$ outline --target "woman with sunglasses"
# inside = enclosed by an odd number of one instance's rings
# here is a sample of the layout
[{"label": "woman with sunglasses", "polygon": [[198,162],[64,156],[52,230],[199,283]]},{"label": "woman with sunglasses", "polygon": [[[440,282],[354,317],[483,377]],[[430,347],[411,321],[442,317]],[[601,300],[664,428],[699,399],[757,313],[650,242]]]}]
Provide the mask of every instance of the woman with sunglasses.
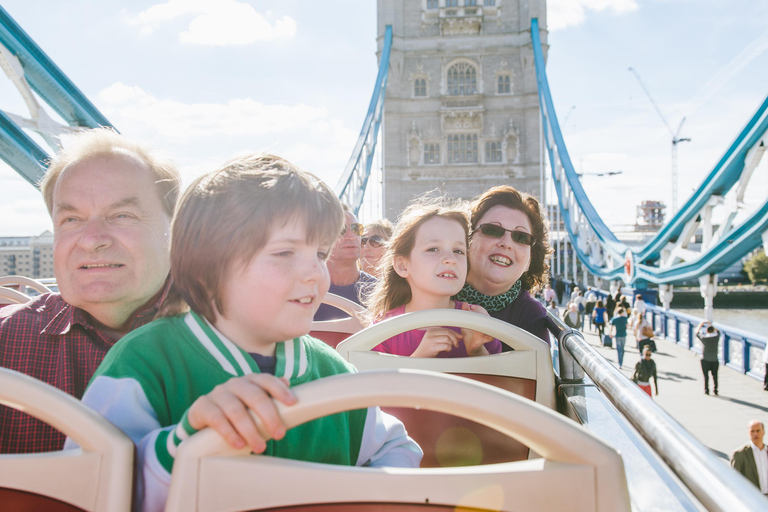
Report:
[{"label": "woman with sunglasses", "polygon": [[498,186],[490,189],[474,200],[471,206],[471,239],[468,253],[470,266],[466,284],[455,299],[482,306],[493,317],[506,321],[535,335],[549,344],[549,335],[546,325],[547,314],[545,307],[531,296],[530,291],[546,284],[549,266],[547,257],[551,250],[548,240],[547,226],[537,199],[510,186]]},{"label": "woman with sunglasses", "polygon": [[380,279],[381,273],[378,267],[380,261],[386,250],[386,244],[392,235],[393,229],[392,223],[386,219],[382,219],[365,225],[363,235],[361,239],[362,251],[359,261],[360,269],[364,272]]}]

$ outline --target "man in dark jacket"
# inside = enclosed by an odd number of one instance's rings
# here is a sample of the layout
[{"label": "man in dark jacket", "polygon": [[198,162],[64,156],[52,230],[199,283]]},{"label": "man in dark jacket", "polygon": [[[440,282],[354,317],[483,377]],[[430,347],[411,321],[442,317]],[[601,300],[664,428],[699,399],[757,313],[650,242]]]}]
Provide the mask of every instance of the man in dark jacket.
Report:
[{"label": "man in dark jacket", "polygon": [[764,431],[764,423],[754,420],[748,424],[748,428],[750,437],[750,442],[738,450],[734,452],[731,458],[731,467],[739,472],[760,489],[762,493],[768,495],[768,447],[763,443]]}]

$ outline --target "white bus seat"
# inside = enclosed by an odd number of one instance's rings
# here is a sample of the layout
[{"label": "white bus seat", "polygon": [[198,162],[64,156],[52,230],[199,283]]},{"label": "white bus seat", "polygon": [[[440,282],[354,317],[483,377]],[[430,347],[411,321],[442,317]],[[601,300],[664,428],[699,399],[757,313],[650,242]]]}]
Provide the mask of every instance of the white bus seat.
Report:
[{"label": "white bus seat", "polygon": [[[552,409],[556,409],[555,384],[549,347],[537,337],[505,322],[472,312],[439,309],[419,312],[398,316],[374,325],[349,338],[337,346],[337,351],[360,370],[406,368],[428,370],[454,374],[496,386],[544,405]],[[435,412],[410,409],[384,409],[399,418],[424,451],[423,467],[449,467],[486,464],[523,460],[537,456],[526,446],[476,422]],[[430,326],[456,326],[474,329],[492,335],[516,350],[483,357],[449,358],[414,358],[374,352],[369,350],[387,339],[402,332]],[[447,436],[459,436],[451,443],[440,442]],[[466,451],[467,443],[476,446],[470,453]]]},{"label": "white bus seat", "polygon": [[39,281],[28,277],[17,275],[8,275],[0,277],[0,287],[12,287],[17,288],[24,293],[21,289],[22,287],[34,289],[41,294],[50,293],[52,290]]},{"label": "white bus seat", "polygon": [[28,302],[30,299],[30,297],[23,293],[14,289],[6,287],[0,286],[0,306],[4,305],[15,304],[22,304]]},{"label": "white bus seat", "polygon": [[622,459],[614,449],[575,423],[545,407],[490,386],[452,376],[413,370],[392,370],[341,375],[318,380],[292,389],[299,399],[295,406],[277,405],[283,420],[291,427],[329,414],[376,405],[422,408],[474,419],[524,443],[542,455],[541,459],[473,467],[429,469],[363,468],[311,463],[248,454],[248,449],[237,450],[231,447],[213,430],[201,431],[182,443],[175,461],[166,511],[309,510],[395,510],[399,511],[430,510],[550,511],[554,510],[616,512],[630,511],[630,503]]},{"label": "white bus seat", "polygon": [[105,512],[128,512],[131,507],[134,447],[130,440],[106,420],[71,396],[43,382],[9,369],[0,368],[0,404],[20,410],[46,422],[77,442],[81,448],[67,451],[19,455],[13,454],[0,454],[0,510],[33,510],[58,511],[81,510]]},{"label": "white bus seat", "polygon": [[333,306],[341,310],[350,315],[348,318],[320,321],[313,322],[311,330],[309,334],[314,337],[323,341],[334,349],[341,341],[364,328],[358,315],[366,311],[364,307],[348,299],[331,293],[327,293],[322,303]]},{"label": "white bus seat", "polygon": [[[521,395],[533,383],[535,390],[533,397],[535,401],[552,409],[556,408],[555,383],[549,346],[536,336],[506,322],[473,312],[444,309],[436,309],[400,315],[370,326],[345,340],[337,346],[337,352],[346,360],[352,363],[360,370],[395,368],[415,368],[447,373],[493,375],[530,382],[520,382]],[[460,358],[415,358],[398,356],[371,351],[375,346],[399,333],[432,326],[453,326],[477,330],[492,336],[515,350],[488,356]],[[506,386],[501,387],[516,392]]]}]

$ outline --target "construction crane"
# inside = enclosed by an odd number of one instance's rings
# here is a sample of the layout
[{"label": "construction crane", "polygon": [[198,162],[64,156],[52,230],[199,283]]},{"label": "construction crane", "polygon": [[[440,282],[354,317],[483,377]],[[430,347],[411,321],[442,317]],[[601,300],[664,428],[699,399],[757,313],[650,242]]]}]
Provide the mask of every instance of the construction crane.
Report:
[{"label": "construction crane", "polygon": [[669,131],[672,137],[672,147],[671,151],[672,167],[671,171],[672,177],[672,216],[677,210],[677,144],[681,142],[691,141],[691,138],[680,138],[679,136],[684,122],[686,118],[684,116],[681,121],[676,132],[672,129],[637,72],[632,66],[627,69],[632,72],[636,77],[640,85],[658,114]]}]

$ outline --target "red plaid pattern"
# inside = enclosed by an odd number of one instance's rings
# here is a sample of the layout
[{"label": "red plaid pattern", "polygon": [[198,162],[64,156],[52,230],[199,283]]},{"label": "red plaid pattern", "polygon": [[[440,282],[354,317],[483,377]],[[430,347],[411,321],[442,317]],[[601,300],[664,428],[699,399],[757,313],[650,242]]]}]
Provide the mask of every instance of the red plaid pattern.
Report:
[{"label": "red plaid pattern", "polygon": [[[9,306],[0,310],[0,366],[12,369],[39,379],[80,399],[87,385],[109,349],[117,342],[99,329],[87,313],[66,303],[57,292],[40,296],[25,304]],[[63,434],[42,422],[20,411],[0,406],[0,453],[30,453],[62,450],[65,439]],[[150,322],[154,317],[160,303],[167,293],[168,286],[168,282],[156,303],[135,313],[130,325],[132,330]]]}]

